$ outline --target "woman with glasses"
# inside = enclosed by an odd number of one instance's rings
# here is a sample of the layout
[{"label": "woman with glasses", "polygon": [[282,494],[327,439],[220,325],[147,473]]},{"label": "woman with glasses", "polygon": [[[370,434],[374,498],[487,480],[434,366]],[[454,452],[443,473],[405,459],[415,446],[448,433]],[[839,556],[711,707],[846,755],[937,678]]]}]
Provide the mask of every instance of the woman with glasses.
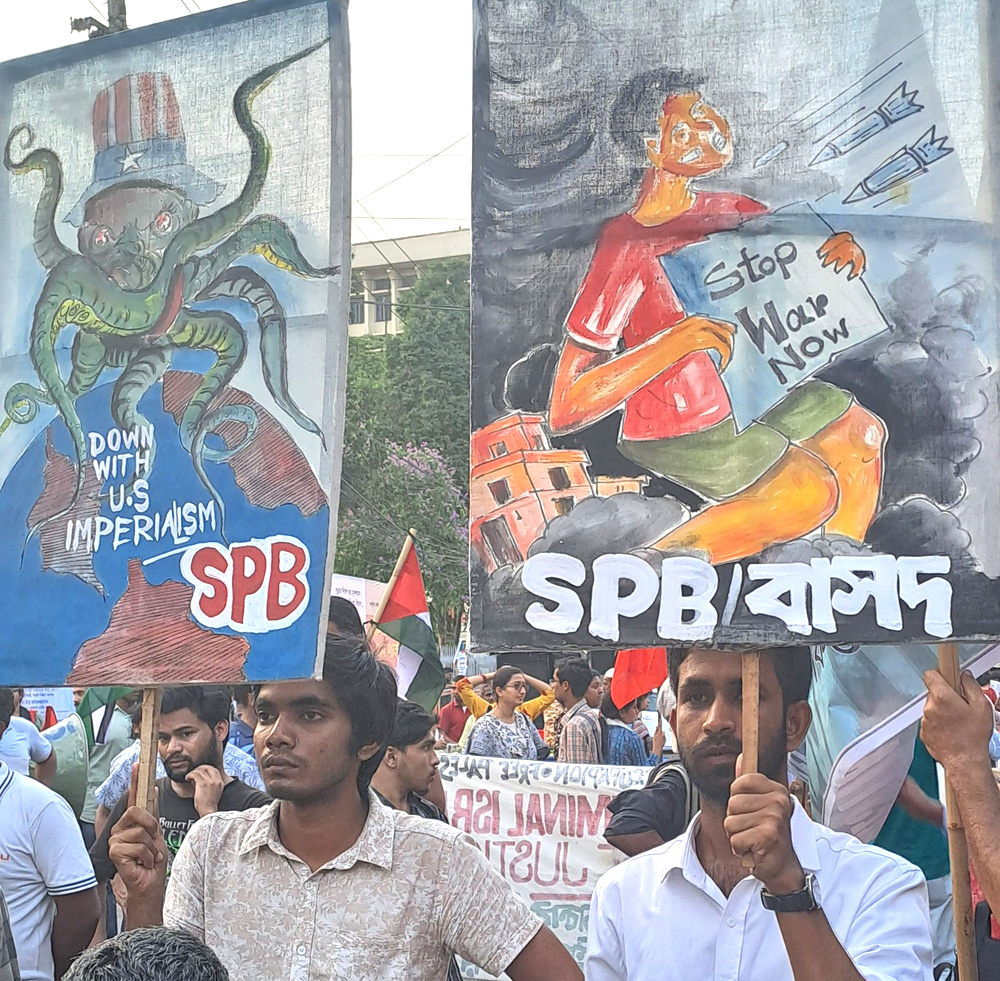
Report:
[{"label": "woman with glasses", "polygon": [[466,750],[467,754],[502,758],[535,760],[545,756],[548,751],[536,727],[520,708],[527,692],[527,682],[524,674],[516,667],[506,666],[499,669],[493,677],[492,684],[496,705],[476,722],[469,738]]}]

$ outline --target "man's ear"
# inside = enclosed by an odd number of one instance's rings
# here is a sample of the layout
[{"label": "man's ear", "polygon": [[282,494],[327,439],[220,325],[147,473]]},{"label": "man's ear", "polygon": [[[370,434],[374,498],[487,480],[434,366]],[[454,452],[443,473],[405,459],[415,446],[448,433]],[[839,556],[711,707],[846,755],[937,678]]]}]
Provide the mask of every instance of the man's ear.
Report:
[{"label": "man's ear", "polygon": [[793,703],[788,707],[785,718],[786,728],[786,751],[791,752],[798,748],[804,740],[811,722],[812,714],[811,709],[807,701],[798,701]]},{"label": "man's ear", "polygon": [[389,768],[397,768],[399,761],[399,756],[397,750],[391,746],[387,746],[383,761]]},{"label": "man's ear", "polygon": [[362,762],[366,762],[372,758],[379,750],[383,748],[381,743],[373,742],[364,745],[358,749],[357,756]]},{"label": "man's ear", "polygon": [[223,720],[215,724],[214,732],[217,739],[224,745],[229,734],[230,724],[228,720]]}]

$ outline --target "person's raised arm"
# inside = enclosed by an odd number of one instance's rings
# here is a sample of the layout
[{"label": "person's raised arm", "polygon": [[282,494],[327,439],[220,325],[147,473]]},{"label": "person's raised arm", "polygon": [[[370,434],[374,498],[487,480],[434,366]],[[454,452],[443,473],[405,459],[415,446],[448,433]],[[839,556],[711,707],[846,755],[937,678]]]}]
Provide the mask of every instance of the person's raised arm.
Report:
[{"label": "person's raised arm", "polygon": [[46,786],[51,787],[55,778],[57,765],[56,754],[54,748],[51,753],[43,760],[35,763],[34,777],[41,783]]},{"label": "person's raised arm", "polygon": [[541,696],[550,692],[552,689],[551,685],[527,674],[522,672],[526,682],[537,690]]},{"label": "person's raised arm", "polygon": [[594,424],[622,406],[626,400],[667,369],[696,350],[717,351],[721,359],[720,370],[724,370],[731,357],[735,328],[733,324],[692,315],[635,347],[618,354],[591,349],[568,336],[559,359],[553,381],[548,423],[553,433],[559,434],[572,432]]},{"label": "person's raised arm", "polygon": [[138,764],[134,764],[128,799],[128,807],[111,831],[109,842],[109,854],[127,891],[127,929],[161,925],[166,880],[167,850],[160,826],[155,802],[153,814],[136,806]]},{"label": "person's raised arm", "polygon": [[[871,887],[850,928],[850,935],[844,942],[835,934],[822,908],[808,911],[775,914],[795,981],[861,981],[891,978],[895,981],[923,981],[930,967],[930,939],[925,882],[916,868],[908,875],[896,869]],[[754,875],[772,895],[781,896],[801,891],[805,886],[805,873],[792,845],[791,824],[794,804],[786,786],[758,773],[740,775],[741,764],[739,760],[724,825],[735,855],[753,855]],[[845,942],[856,952],[857,964],[844,946]],[[893,922],[892,933],[886,933],[885,922]]]},{"label": "person's raised arm", "polygon": [[971,858],[980,887],[992,911],[1000,911],[1000,865],[997,861],[997,844],[1000,840],[1000,795],[989,757],[988,745],[993,726],[993,707],[970,673],[962,673],[961,692],[954,691],[937,670],[925,672],[924,681],[928,691],[921,728],[921,737],[929,753],[943,766],[959,807]]}]

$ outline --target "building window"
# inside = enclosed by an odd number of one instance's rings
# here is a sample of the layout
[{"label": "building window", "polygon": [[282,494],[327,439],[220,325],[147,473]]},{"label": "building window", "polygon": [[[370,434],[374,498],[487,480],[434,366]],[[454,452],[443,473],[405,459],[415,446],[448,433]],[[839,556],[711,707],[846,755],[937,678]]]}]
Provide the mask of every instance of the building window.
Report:
[{"label": "building window", "polygon": [[523,561],[523,558],[512,533],[504,517],[500,517],[483,522],[483,535],[488,549],[497,565],[517,564]]},{"label": "building window", "polygon": [[349,307],[349,325],[357,325],[364,324],[366,319],[365,312],[365,305],[364,288],[362,280],[358,277],[354,277],[352,280]]},{"label": "building window", "polygon": [[566,490],[570,488],[571,484],[567,470],[563,467],[549,469],[548,473],[554,490]]},{"label": "building window", "polygon": [[575,504],[575,499],[572,497],[561,497],[554,499],[554,506],[558,515],[564,515],[569,513],[573,508]]},{"label": "building window", "polygon": [[489,489],[497,505],[502,505],[511,499],[511,494],[509,484],[506,479],[502,478],[488,483]]},{"label": "building window", "polygon": [[501,441],[490,445],[490,453],[493,458],[499,458],[508,454],[508,450],[505,442]]},{"label": "building window", "polygon": [[544,438],[540,435],[535,435],[533,438],[533,442],[535,450],[541,451],[546,449],[545,442]]},{"label": "building window", "polygon": [[392,313],[391,281],[387,278],[375,279],[373,295],[375,310],[375,322],[384,323],[391,319]]},{"label": "building window", "polygon": [[413,288],[416,284],[417,280],[417,274],[402,274],[397,285],[397,293]]}]

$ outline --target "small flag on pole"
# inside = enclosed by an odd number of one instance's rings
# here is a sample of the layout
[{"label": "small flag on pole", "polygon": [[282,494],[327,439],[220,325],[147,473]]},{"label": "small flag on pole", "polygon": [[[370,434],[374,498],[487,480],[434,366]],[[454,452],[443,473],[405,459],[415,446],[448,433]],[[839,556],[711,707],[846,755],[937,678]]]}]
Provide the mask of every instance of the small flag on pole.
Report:
[{"label": "small flag on pole", "polygon": [[77,713],[83,721],[89,747],[104,743],[107,729],[113,715],[115,702],[119,699],[131,693],[133,689],[126,687],[92,687],[87,689],[77,709]]},{"label": "small flag on pole", "polygon": [[379,608],[369,628],[369,639],[377,628],[399,643],[397,662],[397,685],[399,696],[415,702],[428,711],[433,711],[444,687],[445,679],[436,637],[432,629],[425,592],[414,543],[414,533],[410,530]]}]

